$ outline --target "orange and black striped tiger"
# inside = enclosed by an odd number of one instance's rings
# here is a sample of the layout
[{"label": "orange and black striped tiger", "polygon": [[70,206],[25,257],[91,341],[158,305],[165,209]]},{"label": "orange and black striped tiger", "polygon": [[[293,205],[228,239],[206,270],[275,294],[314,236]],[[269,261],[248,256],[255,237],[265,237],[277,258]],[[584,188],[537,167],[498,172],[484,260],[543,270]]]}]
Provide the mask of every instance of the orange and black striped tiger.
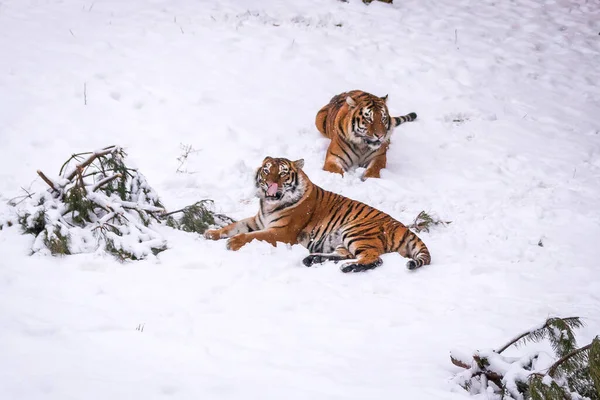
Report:
[{"label": "orange and black striped tiger", "polygon": [[365,204],[325,190],[313,184],[302,170],[304,160],[292,161],[287,159],[266,157],[256,173],[255,181],[260,202],[260,207],[257,215],[231,224],[221,229],[205,231],[205,237],[214,240],[228,237],[227,248],[235,251],[255,239],[268,242],[275,246],[277,242],[302,245],[310,251],[310,255],[302,261],[307,267],[328,260],[347,260],[340,270],[344,272],[358,272],[375,268],[382,264],[380,254],[396,252],[410,259],[407,264],[408,269],[414,269],[430,263],[430,254],[424,243],[403,224],[384,213]]},{"label": "orange and black striped tiger", "polygon": [[380,97],[358,90],[354,90],[334,96],[317,114],[315,123],[318,129],[323,135],[331,140],[327,153],[323,170],[342,174],[355,166],[367,168],[362,177],[363,180],[370,178],[380,178],[380,170],[386,166],[386,155],[392,130],[402,123],[415,120],[418,116],[414,112],[398,117],[391,117],[386,104],[388,96]]}]

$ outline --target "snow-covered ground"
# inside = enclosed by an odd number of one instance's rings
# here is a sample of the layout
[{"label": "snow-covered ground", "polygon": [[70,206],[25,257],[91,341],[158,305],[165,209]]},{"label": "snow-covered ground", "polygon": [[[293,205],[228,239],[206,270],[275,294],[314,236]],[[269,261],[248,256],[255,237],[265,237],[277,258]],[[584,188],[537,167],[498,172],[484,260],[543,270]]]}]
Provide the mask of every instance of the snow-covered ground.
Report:
[{"label": "snow-covered ground", "polygon": [[[308,253],[302,248],[252,243],[236,253],[225,250],[225,244],[163,227],[171,249],[148,261],[123,264],[99,253],[55,258],[28,255],[32,240],[13,228],[0,231],[0,399],[8,399],[322,399],[460,399],[467,395],[452,385],[449,349],[495,347],[550,315],[585,317],[587,327],[580,331],[581,344],[600,332],[600,2],[596,0],[402,0],[393,5],[326,0],[195,0],[1,0],[0,15],[0,214],[7,213],[6,201],[20,193],[20,188],[44,190],[35,169],[54,175],[70,153],[121,144],[171,210],[204,198],[214,198],[220,211],[239,219],[256,213],[252,174],[266,155],[305,159],[308,176],[322,187],[368,203],[408,224],[423,209],[453,223],[420,235],[431,250],[433,264],[415,272],[407,271],[399,254],[385,255],[383,267],[363,274],[342,274],[333,263],[306,269],[300,261]],[[352,88],[389,96],[389,109],[396,115],[416,111],[420,119],[396,129],[381,180],[360,181],[360,170],[343,177],[320,171],[328,142],[314,128],[314,115],[335,94]],[[182,143],[196,149],[176,173]]]}]

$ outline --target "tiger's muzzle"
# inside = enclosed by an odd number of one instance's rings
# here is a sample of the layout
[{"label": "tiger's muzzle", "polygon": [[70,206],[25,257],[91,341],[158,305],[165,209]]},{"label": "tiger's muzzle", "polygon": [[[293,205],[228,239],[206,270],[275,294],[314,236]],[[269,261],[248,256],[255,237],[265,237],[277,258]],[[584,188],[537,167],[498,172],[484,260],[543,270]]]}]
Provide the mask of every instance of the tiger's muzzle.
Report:
[{"label": "tiger's muzzle", "polygon": [[280,200],[283,196],[283,192],[278,184],[274,182],[266,182],[265,198],[271,200]]}]

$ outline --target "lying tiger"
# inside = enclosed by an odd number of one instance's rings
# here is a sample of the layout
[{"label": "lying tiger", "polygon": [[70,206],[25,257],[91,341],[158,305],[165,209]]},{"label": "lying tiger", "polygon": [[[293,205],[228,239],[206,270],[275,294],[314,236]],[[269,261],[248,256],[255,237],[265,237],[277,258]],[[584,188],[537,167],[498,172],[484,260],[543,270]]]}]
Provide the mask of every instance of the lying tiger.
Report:
[{"label": "lying tiger", "polygon": [[372,269],[382,265],[381,254],[393,252],[397,252],[410,259],[407,264],[408,269],[414,269],[430,263],[430,255],[426,246],[417,236],[401,223],[384,213],[365,204],[325,190],[313,184],[302,170],[304,164],[304,160],[292,161],[287,159],[266,157],[257,171],[255,181],[260,202],[260,208],[257,215],[231,224],[221,229],[205,231],[205,237],[214,240],[228,237],[227,248],[235,251],[255,239],[268,242],[275,246],[277,242],[302,245],[310,251],[310,255],[302,261],[307,266],[331,260],[336,261],[347,260],[340,270],[344,272],[358,272]]},{"label": "lying tiger", "polygon": [[402,123],[415,120],[417,116],[414,112],[400,117],[390,117],[386,102],[388,96],[380,97],[358,90],[354,90],[334,96],[317,114],[315,123],[318,129],[323,135],[331,140],[327,153],[323,170],[341,174],[354,167],[366,167],[362,180],[369,178],[380,178],[380,172],[386,165],[386,155],[392,130]]}]

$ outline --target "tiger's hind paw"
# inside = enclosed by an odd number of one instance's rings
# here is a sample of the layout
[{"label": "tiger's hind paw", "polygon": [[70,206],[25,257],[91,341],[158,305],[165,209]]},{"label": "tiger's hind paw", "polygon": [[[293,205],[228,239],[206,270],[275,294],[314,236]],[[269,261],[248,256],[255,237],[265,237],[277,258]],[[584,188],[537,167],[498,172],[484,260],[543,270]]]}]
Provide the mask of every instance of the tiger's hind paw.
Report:
[{"label": "tiger's hind paw", "polygon": [[309,267],[315,264],[321,264],[327,261],[332,261],[337,264],[339,261],[347,259],[348,257],[332,254],[334,255],[311,254],[303,259],[303,264],[308,267]]},{"label": "tiger's hind paw", "polygon": [[372,269],[376,268],[381,265],[382,265],[383,261],[379,257],[375,262],[367,264],[357,264],[359,263],[346,264],[341,267],[341,271],[344,273],[355,272],[363,272]]},{"label": "tiger's hind paw", "polygon": [[322,256],[318,255],[310,255],[306,257],[302,261],[305,266],[310,267],[315,264],[320,264],[326,261]]}]

